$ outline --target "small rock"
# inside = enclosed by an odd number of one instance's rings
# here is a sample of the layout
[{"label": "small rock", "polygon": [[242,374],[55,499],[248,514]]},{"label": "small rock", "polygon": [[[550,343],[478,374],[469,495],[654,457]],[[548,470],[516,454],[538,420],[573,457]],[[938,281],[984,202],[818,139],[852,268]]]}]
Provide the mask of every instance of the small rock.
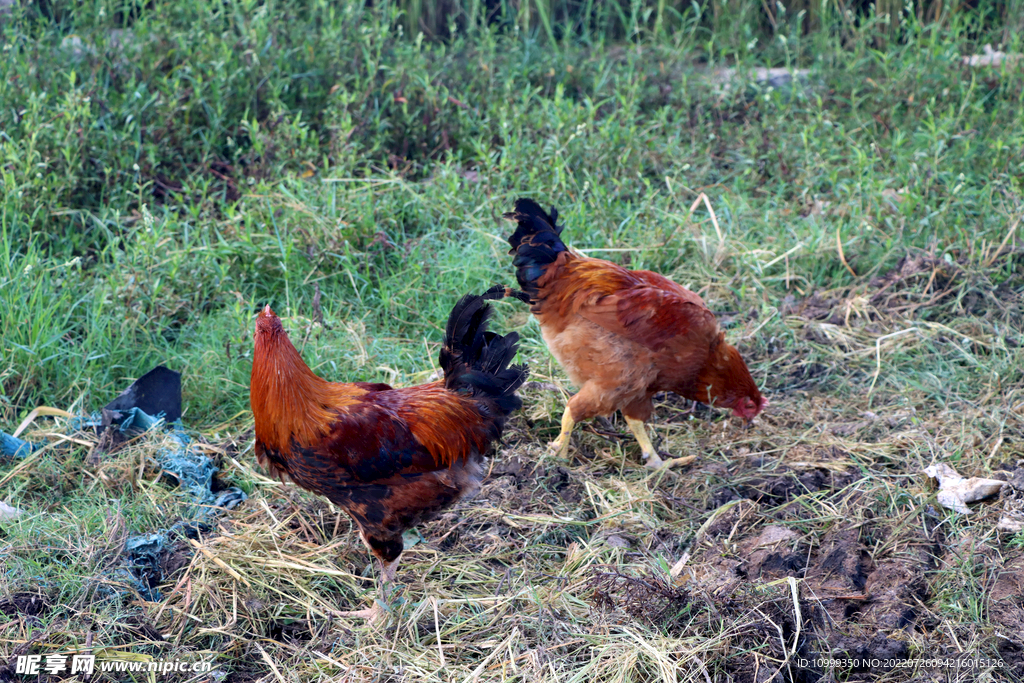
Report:
[{"label": "small rock", "polygon": [[3,502],[0,502],[0,520],[16,519],[18,517],[24,512]]},{"label": "small rock", "polygon": [[765,546],[774,545],[783,542],[790,541],[800,536],[799,534],[786,527],[778,525],[773,525],[765,528],[761,533],[754,543],[751,549]]},{"label": "small rock", "polygon": [[1006,512],[1001,515],[996,528],[1000,531],[1005,531],[1011,533],[1016,533],[1024,530],[1024,516],[1017,512]]},{"label": "small rock", "polygon": [[606,542],[609,546],[617,548],[627,548],[631,545],[629,541],[623,537],[618,535],[613,534],[606,539]]},{"label": "small rock", "polygon": [[[806,81],[810,73],[808,69],[768,68],[760,67],[750,70],[753,80],[759,83],[778,89],[795,84],[794,80],[799,82]],[[737,68],[723,68],[713,72],[710,79],[718,88],[722,92],[727,92],[738,79],[740,72]]]},{"label": "small rock", "polygon": [[134,32],[130,29],[111,29],[107,31],[107,47],[112,50],[124,50],[128,48],[137,48],[138,46]]},{"label": "small rock", "polygon": [[962,58],[963,63],[969,66],[977,67],[988,66],[999,66],[1004,63],[1012,64],[1021,59],[1022,55],[1014,53],[1006,53],[1002,51],[994,51],[990,43],[983,46],[983,54],[966,56]]},{"label": "small rock", "polygon": [[965,503],[982,500],[999,492],[1006,482],[991,479],[974,477],[969,479],[965,479],[946,463],[938,463],[927,467],[924,471],[929,477],[937,479],[939,484],[938,502],[943,506],[963,514],[970,514],[970,510]]},{"label": "small rock", "polygon": [[74,34],[70,34],[63,39],[61,43],[61,48],[70,52],[72,57],[77,60],[80,60],[87,56],[95,55],[95,50],[93,46],[83,41],[81,37]]}]

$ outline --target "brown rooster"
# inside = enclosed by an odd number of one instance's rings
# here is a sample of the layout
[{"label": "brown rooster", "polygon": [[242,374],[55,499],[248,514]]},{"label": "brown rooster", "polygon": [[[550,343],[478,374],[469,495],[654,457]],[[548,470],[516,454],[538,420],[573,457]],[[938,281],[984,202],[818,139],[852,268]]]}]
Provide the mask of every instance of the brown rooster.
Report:
[{"label": "brown rooster", "polygon": [[[303,361],[268,304],[257,317],[251,385],[251,406],[255,422],[255,450],[259,463],[273,475],[324,496],[352,516],[368,549],[382,564],[381,590],[394,578],[403,545],[403,532],[436,516],[440,511],[477,492],[483,475],[482,462],[492,443],[500,438],[508,415],[522,405],[515,392],[529,374],[525,366],[508,366],[517,352],[517,333],[500,336],[486,330],[491,310],[483,301],[502,297],[505,288],[497,287],[480,296],[464,296],[451,311],[439,360],[445,379],[418,386],[396,389],[386,384],[329,382],[315,375]],[[371,609],[342,614],[376,620],[383,614],[377,601]]]},{"label": "brown rooster", "polygon": [[539,322],[547,346],[580,391],[571,398],[562,419],[561,433],[549,447],[565,457],[574,425],[583,420],[621,410],[642,451],[647,466],[657,469],[664,464],[652,445],[643,426],[653,412],[652,395],[667,390],[693,400],[728,409],[749,422],[767,405],[738,351],[726,342],[714,316],[698,295],[660,275],[649,271],[632,271],[607,261],[583,256],[568,250],[559,236],[563,227],[556,224],[557,212],[553,207],[550,215],[531,199],[520,199],[505,217],[518,223],[516,231],[508,238],[517,271],[517,279]]}]

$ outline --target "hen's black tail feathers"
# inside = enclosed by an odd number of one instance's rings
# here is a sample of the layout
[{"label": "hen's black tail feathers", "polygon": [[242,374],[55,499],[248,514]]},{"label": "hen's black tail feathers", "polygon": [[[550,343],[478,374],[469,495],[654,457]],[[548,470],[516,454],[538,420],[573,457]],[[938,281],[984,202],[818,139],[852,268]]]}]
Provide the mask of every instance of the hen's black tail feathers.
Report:
[{"label": "hen's black tail feathers", "polygon": [[529,371],[525,365],[509,365],[516,354],[519,336],[515,331],[503,336],[486,330],[492,308],[484,301],[506,297],[507,288],[498,285],[481,295],[465,295],[454,307],[447,322],[444,343],[438,359],[445,376],[445,385],[449,390],[470,393],[486,401],[484,405],[493,404],[502,418],[522,406],[522,402],[514,393],[526,380]]},{"label": "hen's black tail feathers", "polygon": [[549,215],[534,200],[519,197],[515,202],[513,211],[506,213],[504,217],[517,222],[517,230],[507,238],[511,248],[509,253],[516,254],[513,263],[517,269],[517,279],[523,290],[535,300],[538,292],[535,284],[550,263],[555,261],[559,253],[567,250],[559,236],[564,226],[557,225],[558,212],[553,206]]}]

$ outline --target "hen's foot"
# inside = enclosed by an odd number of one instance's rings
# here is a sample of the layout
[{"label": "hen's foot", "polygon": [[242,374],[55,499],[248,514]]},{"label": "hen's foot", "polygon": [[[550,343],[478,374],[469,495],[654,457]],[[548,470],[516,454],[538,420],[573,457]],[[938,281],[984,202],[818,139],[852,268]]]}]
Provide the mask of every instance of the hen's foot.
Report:
[{"label": "hen's foot", "polygon": [[642,452],[642,458],[644,461],[645,467],[656,470],[661,469],[665,464],[665,462],[656,451],[652,451],[650,452]]},{"label": "hen's foot", "polygon": [[650,456],[644,453],[645,461],[645,466],[654,470],[665,469],[669,469],[673,467],[689,465],[696,460],[697,456],[693,455],[668,459],[664,460],[656,453],[651,453]]},{"label": "hen's foot", "polygon": [[567,435],[563,437],[561,436],[550,442],[547,447],[548,452],[560,458],[566,458],[568,454],[569,444],[569,439]]},{"label": "hen's foot", "polygon": [[386,612],[379,604],[375,603],[373,607],[362,610],[335,612],[334,615],[342,618],[351,618],[366,619],[369,625],[373,626],[386,616]]}]

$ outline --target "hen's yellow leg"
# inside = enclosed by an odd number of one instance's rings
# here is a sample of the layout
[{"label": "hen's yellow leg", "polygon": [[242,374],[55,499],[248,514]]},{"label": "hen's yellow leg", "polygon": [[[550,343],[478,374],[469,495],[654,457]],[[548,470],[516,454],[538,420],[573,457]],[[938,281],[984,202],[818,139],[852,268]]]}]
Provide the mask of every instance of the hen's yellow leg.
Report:
[{"label": "hen's yellow leg", "polygon": [[574,428],[575,422],[572,416],[571,409],[567,406],[563,414],[561,424],[561,430],[559,436],[548,445],[548,450],[563,458],[567,457],[571,434]]},{"label": "hen's yellow leg", "polygon": [[688,465],[697,459],[695,455],[684,456],[663,461],[654,448],[646,432],[645,425],[643,421],[625,417],[627,424],[634,435],[642,450],[642,455],[646,466],[652,469],[671,468],[675,466],[681,466]]},{"label": "hen's yellow leg", "polygon": [[624,416],[628,426],[635,437],[642,450],[642,456],[646,466],[654,469],[658,469],[662,467],[664,463],[653,446],[646,432],[645,425],[643,421]]}]

